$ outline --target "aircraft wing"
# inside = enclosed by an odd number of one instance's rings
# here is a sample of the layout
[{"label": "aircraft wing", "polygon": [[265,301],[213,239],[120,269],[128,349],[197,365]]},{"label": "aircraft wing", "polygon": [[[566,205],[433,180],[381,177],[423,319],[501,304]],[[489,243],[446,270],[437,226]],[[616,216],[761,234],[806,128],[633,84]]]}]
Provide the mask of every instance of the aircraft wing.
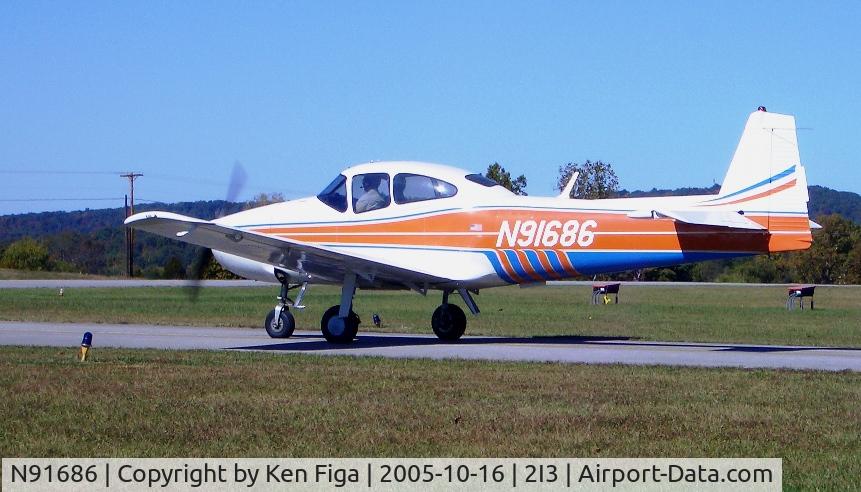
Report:
[{"label": "aircraft wing", "polygon": [[408,287],[413,288],[435,286],[451,283],[451,279],[444,278],[425,272],[399,267],[357,255],[349,254],[330,248],[255,232],[168,212],[153,211],[135,214],[124,221],[127,226],[169,238],[201,246],[308,275],[318,280],[341,283],[347,271],[357,273],[359,285],[365,287]]},{"label": "aircraft wing", "polygon": [[690,224],[714,226],[739,229],[758,230],[766,230],[766,228],[736,212],[732,211],[696,210],[676,210],[650,209],[648,210],[638,210],[628,213],[627,216],[631,218],[651,219],[662,218],[671,218],[677,221]]}]

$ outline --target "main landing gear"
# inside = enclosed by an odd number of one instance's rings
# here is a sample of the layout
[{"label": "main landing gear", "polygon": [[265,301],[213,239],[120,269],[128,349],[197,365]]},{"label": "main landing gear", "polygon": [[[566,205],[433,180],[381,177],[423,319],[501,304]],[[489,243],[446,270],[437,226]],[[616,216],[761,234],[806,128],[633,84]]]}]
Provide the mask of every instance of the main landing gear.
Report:
[{"label": "main landing gear", "polygon": [[[467,321],[464,311],[457,305],[448,303],[448,298],[453,290],[443,290],[443,296],[442,303],[434,312],[432,316],[432,328],[437,337],[445,341],[456,341],[464,334]],[[458,292],[471,312],[476,316],[480,312],[469,291],[459,287]]]},{"label": "main landing gear", "polygon": [[321,320],[321,331],[325,339],[331,343],[343,344],[352,342],[356,336],[361,321],[357,314],[352,310],[352,301],[355,293],[356,285],[356,274],[352,273],[348,273],[345,277],[342,289],[340,305],[336,305],[329,308],[324,314]]}]

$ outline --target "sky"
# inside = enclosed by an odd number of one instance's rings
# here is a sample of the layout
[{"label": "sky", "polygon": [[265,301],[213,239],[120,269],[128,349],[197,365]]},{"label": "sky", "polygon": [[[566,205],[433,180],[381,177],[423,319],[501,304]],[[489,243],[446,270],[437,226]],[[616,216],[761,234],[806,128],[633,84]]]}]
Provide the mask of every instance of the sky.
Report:
[{"label": "sky", "polygon": [[122,206],[129,182],[118,174],[131,170],[145,175],[135,182],[136,199],[168,202],[225,198],[232,166],[241,162],[249,179],[238,199],[277,191],[290,198],[316,194],[344,167],[373,160],[416,160],[448,164],[480,172],[497,161],[514,175],[525,174],[530,195],[553,195],[560,164],[598,159],[612,164],[623,189],[640,189],[709,186],[722,180],[749,113],[762,104],[771,111],[796,115],[801,156],[810,183],[861,194],[861,2],[735,1],[675,2],[479,1],[169,2],[8,0],[0,3],[0,214]]}]

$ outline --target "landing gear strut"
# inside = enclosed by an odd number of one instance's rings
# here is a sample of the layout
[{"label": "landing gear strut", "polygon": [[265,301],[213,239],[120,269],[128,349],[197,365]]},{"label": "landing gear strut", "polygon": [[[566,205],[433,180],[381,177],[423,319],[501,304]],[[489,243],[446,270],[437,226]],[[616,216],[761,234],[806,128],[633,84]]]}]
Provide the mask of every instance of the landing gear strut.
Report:
[{"label": "landing gear strut", "polygon": [[[452,290],[444,290],[442,303],[434,312],[432,316],[432,328],[437,337],[446,341],[456,341],[464,334],[467,322],[464,311],[457,305],[448,303],[448,298]],[[473,314],[479,314],[479,310],[467,289],[459,288],[458,291],[467,306]]]},{"label": "landing gear strut", "polygon": [[356,275],[353,273],[348,273],[345,277],[342,289],[340,305],[336,305],[329,308],[322,317],[321,324],[321,331],[326,340],[331,343],[343,344],[352,342],[355,338],[361,321],[357,314],[352,309],[352,301],[355,293],[356,285]]},{"label": "landing gear strut", "polygon": [[[295,320],[292,314],[289,310],[290,305],[299,310],[305,307],[301,303],[307,288],[307,282],[297,285],[291,286],[289,283],[289,277],[282,272],[276,270],[276,276],[281,284],[281,290],[278,299],[278,305],[267,315],[264,326],[270,337],[275,338],[289,338],[295,330]],[[295,302],[288,297],[288,291],[295,288],[301,288]]]}]

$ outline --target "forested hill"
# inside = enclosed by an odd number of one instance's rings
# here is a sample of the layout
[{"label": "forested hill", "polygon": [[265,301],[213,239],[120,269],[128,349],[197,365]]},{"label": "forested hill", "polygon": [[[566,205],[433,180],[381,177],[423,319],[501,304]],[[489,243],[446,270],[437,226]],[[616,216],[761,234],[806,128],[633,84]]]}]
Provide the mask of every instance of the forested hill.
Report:
[{"label": "forested hill", "polygon": [[[813,219],[826,215],[837,214],[861,225],[861,195],[855,193],[839,191],[820,186],[808,186],[810,200],[808,204],[808,214]],[[716,184],[711,187],[705,188],[699,188],[695,187],[670,190],[664,189],[654,189],[647,191],[633,191],[621,190],[617,195],[624,198],[670,196],[697,195],[717,194],[721,186]]]},{"label": "forested hill", "polygon": [[838,214],[858,224],[861,224],[861,195],[855,193],[839,191],[819,186],[808,186],[810,198],[809,207],[809,215],[813,218],[819,217],[823,215]]},{"label": "forested hill", "polygon": [[[57,270],[106,275],[123,275],[125,271],[125,236],[123,222],[126,213],[122,208],[63,212],[46,212],[0,216],[0,251],[6,250],[9,245],[31,237],[38,242],[36,256],[41,258],[28,269]],[[198,248],[187,244],[143,232],[137,232],[135,244],[135,269],[142,275],[153,278],[167,276],[171,278],[180,277],[198,255]],[[136,212],[151,210],[164,210],[195,217],[209,219],[224,214],[240,211],[246,204],[221,201],[199,201],[169,204],[159,203],[148,203],[136,207]],[[164,267],[170,264],[174,265],[173,273]],[[7,265],[14,269],[20,266]],[[42,248],[41,257],[38,248]],[[1,264],[5,257],[0,257]]]},{"label": "forested hill", "polygon": [[[66,212],[60,211],[54,212],[31,213],[0,216],[0,246],[24,237],[39,238],[69,231],[85,234],[91,234],[104,229],[121,228],[126,213],[123,208],[87,210]],[[234,213],[241,210],[244,204],[217,200],[213,201],[183,202],[170,204],[160,203],[147,203],[136,206],[136,212],[151,210],[163,210],[199,218],[210,219],[222,214]]]}]

